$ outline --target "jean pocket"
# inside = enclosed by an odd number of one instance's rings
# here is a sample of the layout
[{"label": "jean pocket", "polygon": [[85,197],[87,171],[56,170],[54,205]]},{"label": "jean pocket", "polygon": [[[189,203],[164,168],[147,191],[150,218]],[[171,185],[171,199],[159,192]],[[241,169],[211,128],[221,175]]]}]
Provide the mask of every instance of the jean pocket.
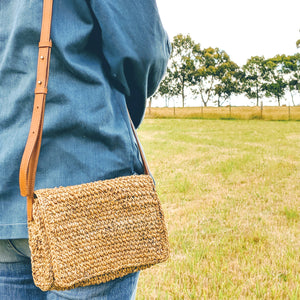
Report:
[{"label": "jean pocket", "polygon": [[18,255],[28,258],[30,258],[31,253],[30,252],[29,244],[28,243],[28,239],[10,239],[9,238],[8,243],[11,249],[15,251]]}]

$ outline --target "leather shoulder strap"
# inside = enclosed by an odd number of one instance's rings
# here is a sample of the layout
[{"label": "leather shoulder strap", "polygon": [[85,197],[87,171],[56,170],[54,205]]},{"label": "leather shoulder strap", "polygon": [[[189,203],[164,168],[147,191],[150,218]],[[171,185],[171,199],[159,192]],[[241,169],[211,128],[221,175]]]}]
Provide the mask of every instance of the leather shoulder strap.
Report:
[{"label": "leather shoulder strap", "polygon": [[37,69],[37,75],[33,111],[29,134],[23,155],[20,167],[19,180],[21,195],[27,197],[27,214],[28,220],[32,220],[32,206],[34,195],[34,188],[36,172],[41,143],[44,117],[45,102],[46,98],[49,73],[50,59],[52,43],[50,39],[53,0],[44,0],[43,5],[43,12],[41,32],[39,45],[39,49]]},{"label": "leather shoulder strap", "polygon": [[139,140],[137,134],[136,130],[132,121],[128,110],[127,110],[130,121],[131,127],[138,146],[141,157],[143,163],[144,169],[144,174],[149,175],[150,175],[150,170],[146,159],[141,145]]},{"label": "leather shoulder strap", "polygon": [[[20,167],[19,179],[20,191],[22,196],[27,197],[27,217],[29,221],[32,220],[32,206],[34,199],[34,190],[36,173],[41,144],[44,118],[45,105],[47,90],[49,74],[50,59],[52,43],[50,37],[52,16],[53,0],[44,0],[43,5],[43,14],[39,47],[39,52],[37,68],[37,77],[36,82],[34,103],[32,117],[29,134],[27,140]],[[132,128],[141,156],[144,166],[144,173],[150,175],[150,172],[141,145],[137,136],[136,131],[130,117],[129,113],[128,113]]]}]

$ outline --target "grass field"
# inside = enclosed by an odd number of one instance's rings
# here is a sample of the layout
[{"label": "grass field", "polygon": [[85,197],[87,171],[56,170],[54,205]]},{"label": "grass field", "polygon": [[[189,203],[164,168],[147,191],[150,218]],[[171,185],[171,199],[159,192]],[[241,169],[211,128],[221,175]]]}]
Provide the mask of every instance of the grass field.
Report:
[{"label": "grass field", "polygon": [[170,108],[155,108],[147,108],[146,113],[146,118],[183,118],[200,119],[198,118],[207,119],[236,119],[251,120],[255,119],[274,120],[300,120],[300,106],[290,107],[285,106],[277,107],[264,106],[263,108],[255,106],[253,107],[237,107],[233,106],[231,107],[202,107]]},{"label": "grass field", "polygon": [[300,176],[300,122],[279,122],[225,120],[146,119],[138,132],[147,155],[150,167],[155,178],[167,221],[171,248],[171,256],[168,262],[153,267],[142,272],[139,281],[137,299],[300,299],[300,192],[299,188]]}]

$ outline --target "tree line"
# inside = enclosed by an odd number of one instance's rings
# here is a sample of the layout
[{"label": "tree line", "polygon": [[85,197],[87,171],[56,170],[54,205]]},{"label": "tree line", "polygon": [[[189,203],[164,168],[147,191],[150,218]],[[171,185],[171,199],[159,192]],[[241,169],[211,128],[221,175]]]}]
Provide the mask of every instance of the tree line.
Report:
[{"label": "tree line", "polygon": [[[278,55],[267,59],[262,56],[254,56],[247,60],[245,65],[239,66],[231,60],[229,55],[222,49],[209,47],[204,49],[188,35],[177,34],[173,39],[172,46],[172,53],[165,77],[162,81],[156,95],[169,99],[174,96],[180,96],[184,108],[187,91],[195,96],[206,106],[211,103],[221,106],[233,95],[237,95],[244,94],[248,99],[252,99],[254,103],[258,106],[261,98],[266,97],[271,97],[276,99],[280,107],[282,97],[289,92],[294,106],[294,95],[300,93],[300,52],[293,55]],[[295,42],[298,48],[300,41]]]}]

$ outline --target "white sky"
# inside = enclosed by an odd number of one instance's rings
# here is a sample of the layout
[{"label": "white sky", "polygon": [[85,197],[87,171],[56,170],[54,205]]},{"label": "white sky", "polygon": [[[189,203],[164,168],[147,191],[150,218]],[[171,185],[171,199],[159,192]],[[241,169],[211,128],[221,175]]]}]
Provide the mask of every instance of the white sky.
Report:
[{"label": "white sky", "polygon": [[295,54],[297,51],[296,44],[296,40],[300,39],[300,0],[208,0],[156,0],[164,26],[172,40],[173,36],[179,33],[185,34],[189,33],[194,40],[200,43],[201,48],[212,47],[218,47],[228,53],[233,61],[240,65],[244,65],[249,57],[259,55],[264,55],[266,59],[272,57],[277,54]]}]

